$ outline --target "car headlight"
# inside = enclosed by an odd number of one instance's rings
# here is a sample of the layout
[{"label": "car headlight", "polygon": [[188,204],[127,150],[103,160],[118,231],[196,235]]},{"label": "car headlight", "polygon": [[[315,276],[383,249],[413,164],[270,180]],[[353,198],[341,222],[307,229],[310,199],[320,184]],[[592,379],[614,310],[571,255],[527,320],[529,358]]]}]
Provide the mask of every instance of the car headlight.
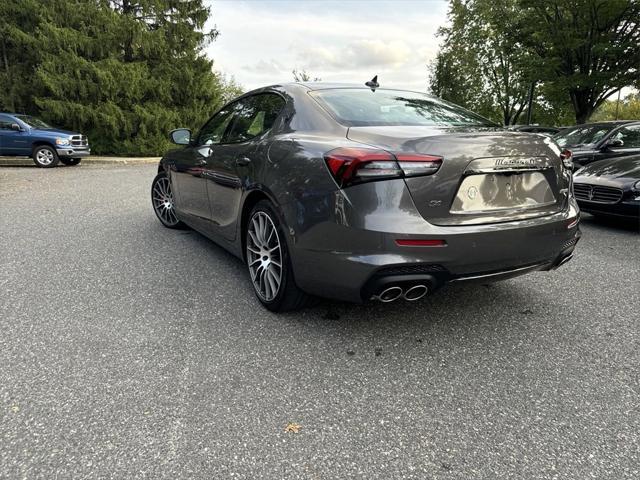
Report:
[{"label": "car headlight", "polygon": [[68,145],[70,144],[70,140],[67,138],[56,138],[55,143],[56,141],[56,145],[61,145],[63,146]]},{"label": "car headlight", "polygon": [[633,184],[632,189],[634,191],[638,193],[640,193],[640,180],[639,180]]}]

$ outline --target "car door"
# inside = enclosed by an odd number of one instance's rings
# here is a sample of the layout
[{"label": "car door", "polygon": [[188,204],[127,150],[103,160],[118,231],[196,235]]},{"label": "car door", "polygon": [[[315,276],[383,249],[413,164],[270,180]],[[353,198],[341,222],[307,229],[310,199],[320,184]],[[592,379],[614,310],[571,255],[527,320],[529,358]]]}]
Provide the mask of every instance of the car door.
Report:
[{"label": "car door", "polygon": [[211,213],[207,189],[207,162],[211,155],[214,146],[220,142],[232,118],[232,108],[225,108],[217,113],[205,124],[192,141],[190,145],[177,154],[174,159],[172,171],[172,184],[177,193],[178,209],[182,212],[202,220],[211,221]]},{"label": "car door", "polygon": [[[602,159],[627,156],[629,155],[640,154],[640,124],[633,124],[620,127],[612,133],[596,155],[596,159]],[[621,145],[608,145],[612,141],[620,141]]]},{"label": "car door", "polygon": [[266,157],[267,143],[265,138],[285,104],[284,98],[274,93],[261,93],[243,98],[234,104],[234,114],[232,122],[221,143],[214,147],[208,161],[207,185],[213,224],[218,233],[230,241],[235,239],[244,183],[247,177],[251,178],[260,164],[260,159]]},{"label": "car door", "polygon": [[[0,115],[0,155],[8,156],[11,155],[31,155],[31,150],[29,138],[29,133],[26,128],[21,125],[16,119],[8,115]],[[18,124],[21,128],[21,130],[14,130],[12,127],[13,124]]]}]

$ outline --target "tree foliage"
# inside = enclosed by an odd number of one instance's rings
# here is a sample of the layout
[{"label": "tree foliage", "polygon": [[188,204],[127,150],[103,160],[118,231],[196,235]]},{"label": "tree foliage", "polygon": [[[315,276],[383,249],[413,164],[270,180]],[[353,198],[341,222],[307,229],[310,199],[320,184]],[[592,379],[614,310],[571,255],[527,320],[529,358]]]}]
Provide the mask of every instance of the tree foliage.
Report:
[{"label": "tree foliage", "polygon": [[3,0],[0,4],[0,51],[3,66],[0,81],[9,88],[0,93],[0,109],[34,114],[59,126],[88,134],[94,152],[118,154],[159,154],[168,147],[167,132],[174,127],[200,125],[224,101],[229,88],[238,90],[234,83],[230,85],[212,69],[212,61],[205,57],[202,49],[219,34],[215,29],[204,30],[210,13],[201,0]]},{"label": "tree foliage", "polygon": [[636,93],[634,94],[630,94],[623,98],[619,102],[617,100],[607,100],[603,102],[593,115],[592,120],[597,121],[601,121],[621,119],[628,120],[640,120],[640,93]]},{"label": "tree foliage", "polygon": [[314,77],[304,69],[300,70],[294,68],[292,71],[292,74],[295,82],[318,82],[322,79],[318,77]]},{"label": "tree foliage", "polygon": [[522,11],[514,0],[451,0],[449,13],[450,25],[440,29],[439,33],[444,39],[444,46],[436,59],[431,91],[455,102],[462,100],[463,104],[495,118],[498,114],[505,125],[515,124],[526,107],[530,87],[534,77],[534,63],[531,58],[531,53],[524,49],[521,41],[516,34],[522,27],[523,18]]},{"label": "tree foliage", "polygon": [[625,86],[639,85],[640,81],[640,0],[520,0],[529,20],[522,31],[528,40],[529,48],[539,57],[540,76],[568,94],[574,109],[577,123],[584,123],[607,98]]},{"label": "tree foliage", "polygon": [[640,86],[640,0],[451,0],[448,16],[450,24],[438,32],[443,39],[442,47],[431,67],[430,89],[433,93],[494,118],[499,115],[505,124],[521,122],[527,104],[529,88],[534,84],[534,120],[545,119],[545,123],[567,124],[569,110],[578,123],[584,123],[606,98],[626,86]]}]

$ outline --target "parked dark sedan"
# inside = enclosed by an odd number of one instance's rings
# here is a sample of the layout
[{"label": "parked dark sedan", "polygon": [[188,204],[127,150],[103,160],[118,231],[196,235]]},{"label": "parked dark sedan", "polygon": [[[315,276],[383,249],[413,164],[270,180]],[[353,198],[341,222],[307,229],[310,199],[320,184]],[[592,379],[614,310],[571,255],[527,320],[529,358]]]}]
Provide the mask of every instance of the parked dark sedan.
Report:
[{"label": "parked dark sedan", "polygon": [[508,128],[511,130],[522,132],[535,133],[539,133],[547,135],[552,136],[558,133],[562,129],[555,127],[537,125],[533,124],[531,125],[516,125]]},{"label": "parked dark sedan", "polygon": [[575,167],[579,168],[592,162],[609,158],[640,154],[640,121],[621,120],[617,121],[586,124],[563,129],[553,137],[560,147],[571,150]]},{"label": "parked dark sedan", "polygon": [[604,160],[592,163],[576,172],[574,178],[574,189],[576,198],[582,210],[597,215],[605,215],[629,217],[640,221],[640,154],[623,158]]},{"label": "parked dark sedan", "polygon": [[571,165],[552,139],[539,135],[508,132],[476,114],[422,93],[347,85],[295,83],[264,88],[246,94],[220,109],[194,136],[188,129],[173,130],[170,137],[184,147],[165,154],[152,185],[152,203],[159,220],[170,229],[190,225],[245,261],[257,297],[269,310],[280,311],[302,307],[312,295],[359,302],[371,300],[390,302],[400,298],[413,302],[449,281],[493,281],[534,271],[555,269],[570,258],[579,236],[577,204],[571,193]]}]

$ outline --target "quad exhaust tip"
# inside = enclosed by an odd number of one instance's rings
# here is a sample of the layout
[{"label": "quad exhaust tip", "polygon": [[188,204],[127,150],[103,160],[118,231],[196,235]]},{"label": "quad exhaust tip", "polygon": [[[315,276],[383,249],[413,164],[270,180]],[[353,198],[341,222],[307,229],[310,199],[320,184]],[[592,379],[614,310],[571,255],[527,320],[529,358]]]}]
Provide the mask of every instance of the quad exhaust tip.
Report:
[{"label": "quad exhaust tip", "polygon": [[382,291],[378,296],[378,299],[380,302],[387,303],[397,300],[401,295],[402,297],[403,292],[402,288],[398,286],[391,286]]},{"label": "quad exhaust tip", "polygon": [[405,291],[399,286],[392,286],[383,290],[376,296],[373,298],[383,303],[393,302],[401,297],[408,301],[417,301],[426,295],[429,291],[428,287],[422,284],[418,284],[409,288]]},{"label": "quad exhaust tip", "polygon": [[405,291],[403,296],[406,301],[416,301],[422,298],[428,293],[428,288],[424,285],[421,284],[413,286]]}]

